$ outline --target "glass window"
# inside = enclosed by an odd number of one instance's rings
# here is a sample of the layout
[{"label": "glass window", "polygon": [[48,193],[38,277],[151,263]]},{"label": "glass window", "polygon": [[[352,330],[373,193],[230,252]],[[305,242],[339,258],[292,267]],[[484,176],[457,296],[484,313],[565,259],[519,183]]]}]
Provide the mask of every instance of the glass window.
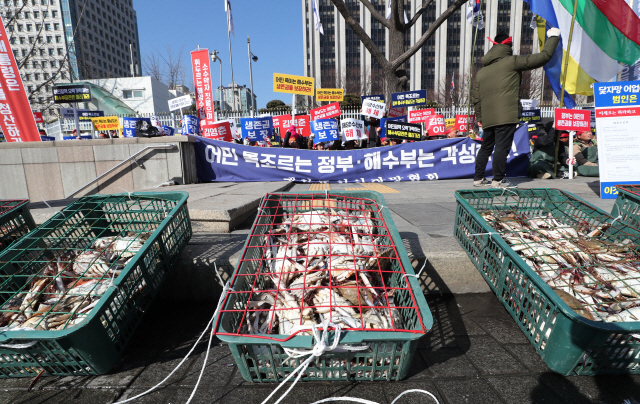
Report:
[{"label": "glass window", "polygon": [[52,11],[52,16],[53,18],[57,18],[58,16],[58,12],[55,10]]},{"label": "glass window", "polygon": [[61,43],[61,36],[57,35],[56,38],[56,43]]},{"label": "glass window", "polygon": [[63,50],[62,48],[58,48],[57,51],[58,51],[58,55],[62,56],[64,55]]},{"label": "glass window", "polygon": [[35,73],[34,76],[36,81],[39,81],[40,79],[40,75],[39,73]]},{"label": "glass window", "polygon": [[38,11],[34,11],[33,14],[34,18],[37,18],[35,19],[39,18],[39,13]]},{"label": "glass window", "polygon": [[45,23],[44,26],[45,31],[50,31],[51,29],[51,24],[47,23]]},{"label": "glass window", "polygon": [[133,92],[134,98],[143,98],[143,94],[144,94],[142,90],[136,90]]},{"label": "glass window", "polygon": [[17,27],[19,28],[17,28],[19,32],[22,32],[23,30],[23,25],[21,24],[17,24]]},{"label": "glass window", "polygon": [[55,60],[51,60],[53,61],[50,61],[50,67],[54,68],[57,67],[57,62]]},{"label": "glass window", "polygon": [[49,56],[54,56],[55,54],[55,52],[53,48],[49,48]]},{"label": "glass window", "polygon": [[54,23],[54,30],[59,30],[60,28],[60,24],[58,23]]}]

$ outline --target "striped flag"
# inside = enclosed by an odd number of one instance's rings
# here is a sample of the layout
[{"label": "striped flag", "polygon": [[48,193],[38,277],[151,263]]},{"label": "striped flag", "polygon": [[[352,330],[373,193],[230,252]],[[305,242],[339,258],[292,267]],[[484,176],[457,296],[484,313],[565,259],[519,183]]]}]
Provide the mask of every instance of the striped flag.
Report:
[{"label": "striped flag", "polygon": [[[578,11],[574,25],[571,48],[568,63],[566,89],[568,93],[590,95],[594,92],[590,85],[595,82],[605,82],[617,75],[621,68],[618,62],[626,64],[633,64],[640,59],[640,19],[624,0],[576,0]],[[552,61],[544,68],[550,83],[558,96],[560,89],[560,73],[563,62],[562,57],[568,56],[566,52],[572,18],[573,8],[573,0],[524,0],[531,5],[531,10],[541,18],[538,22],[538,35],[542,42],[543,36],[542,31],[554,26],[561,30],[561,43]]]},{"label": "striped flag", "polygon": [[478,29],[482,30],[484,27],[484,22],[483,15],[480,11],[481,5],[479,0],[469,0],[467,7],[466,14],[466,18],[468,22],[474,26],[478,25]]},{"label": "striped flag", "polygon": [[315,27],[316,31],[319,31],[323,36],[323,29],[318,9],[317,0],[313,0],[313,11]]}]

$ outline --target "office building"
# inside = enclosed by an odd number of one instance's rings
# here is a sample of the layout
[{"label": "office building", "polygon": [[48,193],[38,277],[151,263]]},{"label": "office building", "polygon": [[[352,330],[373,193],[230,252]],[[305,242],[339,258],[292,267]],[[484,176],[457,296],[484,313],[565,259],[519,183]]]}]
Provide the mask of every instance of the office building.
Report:
[{"label": "office building", "polygon": [[[235,110],[250,111],[254,106],[257,111],[256,95],[251,93],[251,89],[244,85],[236,84],[234,88],[230,83],[229,87],[224,87],[222,93],[219,86],[216,90],[216,100],[222,101],[223,109],[228,110],[232,109]],[[232,101],[233,91],[235,88],[235,93],[236,101],[234,106]]]},{"label": "office building", "polygon": [[51,107],[51,87],[56,83],[101,78],[135,76],[140,74],[141,58],[136,13],[130,0],[4,0],[0,4],[0,10],[20,71],[33,110],[44,112],[45,119],[53,115],[55,109]]},{"label": "office building", "polygon": [[[318,0],[318,4],[324,35],[315,30],[312,0],[302,0],[303,36],[305,76],[315,77],[317,88],[342,87],[349,93],[383,93],[383,77],[381,69],[337,10],[329,0]],[[452,80],[466,88],[463,78],[468,77],[475,29],[466,20],[466,3],[449,18],[406,64],[409,89],[427,89],[429,93],[449,91]],[[532,14],[527,3],[519,0],[487,0],[482,7],[485,23],[484,29],[478,31],[476,46],[476,67],[481,68],[481,58],[491,46],[487,36],[493,37],[500,31],[508,32],[513,38],[514,54],[527,54],[539,50],[535,32],[531,27]],[[358,0],[345,0],[346,5],[356,20],[389,59],[388,30],[371,15],[370,11]],[[452,0],[434,0],[406,35],[406,49],[418,41],[423,34],[450,4]],[[410,19],[423,4],[423,0],[405,0],[405,9]],[[370,0],[380,14],[384,15],[387,0]]]}]

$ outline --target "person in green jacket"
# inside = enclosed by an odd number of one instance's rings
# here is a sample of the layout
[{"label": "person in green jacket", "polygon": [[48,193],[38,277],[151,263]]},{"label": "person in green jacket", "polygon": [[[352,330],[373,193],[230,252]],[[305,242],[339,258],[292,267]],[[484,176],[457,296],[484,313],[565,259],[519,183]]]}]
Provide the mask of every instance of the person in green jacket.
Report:
[{"label": "person in green jacket", "polygon": [[[520,84],[522,72],[535,69],[543,66],[550,61],[559,42],[560,30],[556,28],[550,28],[547,33],[548,38],[542,51],[537,54],[514,56],[512,46],[512,39],[502,32],[497,34],[494,41],[488,38],[494,45],[482,59],[483,67],[477,74],[473,90],[473,102],[478,123],[484,129],[484,139],[476,160],[474,186],[506,187],[510,185],[505,176],[507,156],[512,144],[515,131],[521,117],[521,105],[519,101]],[[493,158],[493,180],[490,184],[485,177],[486,166],[493,151],[495,145],[495,152]]]},{"label": "person in green jacket", "polygon": [[597,147],[592,139],[592,131],[584,131],[576,134],[576,140],[573,145],[572,153],[575,160],[576,170],[577,173],[582,176],[593,177],[599,177],[599,169]]}]

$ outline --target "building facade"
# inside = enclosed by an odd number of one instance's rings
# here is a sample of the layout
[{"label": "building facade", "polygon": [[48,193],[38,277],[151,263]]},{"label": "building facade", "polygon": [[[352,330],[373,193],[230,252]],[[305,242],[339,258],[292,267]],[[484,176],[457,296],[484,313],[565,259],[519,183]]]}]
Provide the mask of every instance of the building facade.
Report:
[{"label": "building facade", "polygon": [[[252,94],[251,89],[244,85],[235,84],[235,88],[230,83],[229,87],[224,87],[222,92],[220,86],[216,90],[216,100],[221,101],[223,108],[221,109],[230,110],[230,109],[237,110],[248,111],[254,108],[257,110],[256,94]],[[236,98],[235,107],[233,107],[232,98],[234,93],[234,89]],[[221,104],[215,103],[219,106]]]},{"label": "building facade", "polygon": [[[405,65],[410,89],[449,90],[451,81],[459,83],[469,76],[472,45],[476,39],[475,64],[480,69],[482,56],[491,48],[487,36],[493,37],[500,31],[508,32],[513,38],[514,54],[527,54],[538,50],[538,44],[531,25],[532,14],[527,3],[517,0],[488,0],[483,2],[482,11],[485,21],[485,29],[479,30],[475,39],[473,26],[466,21],[466,4],[452,15]],[[324,31],[324,36],[314,29],[313,0],[302,0],[303,36],[305,75],[316,78],[316,87],[330,88],[335,86],[345,88],[347,93],[379,93],[383,91],[383,79],[381,69],[329,0],[318,0],[319,11]],[[348,9],[377,46],[389,57],[388,30],[372,16],[370,11],[358,0],[345,0]],[[406,48],[418,41],[431,25],[453,1],[449,0],[435,0],[406,34]],[[423,4],[423,0],[404,0],[407,17],[411,18]],[[380,14],[384,15],[387,0],[370,0]]]},{"label": "building facade", "polygon": [[141,58],[136,13],[130,0],[1,0],[0,10],[25,87],[34,111],[41,111],[46,119],[54,115],[55,111],[51,104],[51,88],[55,83],[102,78],[140,75]]}]

